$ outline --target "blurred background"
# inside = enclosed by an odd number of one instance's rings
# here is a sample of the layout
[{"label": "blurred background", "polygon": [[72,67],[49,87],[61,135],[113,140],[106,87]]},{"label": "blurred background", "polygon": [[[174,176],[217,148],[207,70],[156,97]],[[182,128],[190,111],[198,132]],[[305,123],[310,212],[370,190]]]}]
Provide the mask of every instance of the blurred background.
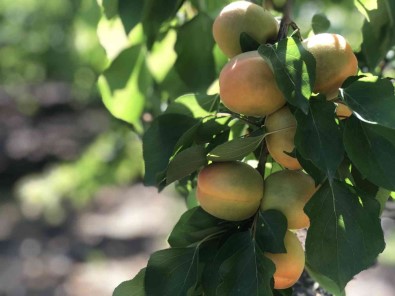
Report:
[{"label": "blurred background", "polygon": [[[150,253],[164,247],[167,234],[185,208],[183,201],[171,190],[159,198],[156,189],[143,187],[140,182],[143,170],[141,140],[128,125],[114,118],[103,105],[96,86],[97,77],[109,63],[97,36],[97,27],[102,14],[96,0],[1,0],[0,5],[0,295],[14,296],[33,295],[109,295],[121,281],[131,278],[146,262]],[[174,213],[162,210],[169,207],[174,209]]]},{"label": "blurred background", "polygon": [[[135,123],[135,128],[111,115],[103,103],[97,87],[97,80],[100,74],[121,51],[129,45],[130,36],[119,33],[120,19],[105,18],[96,0],[0,0],[0,295],[15,296],[109,295],[120,282],[130,279],[145,265],[151,253],[165,247],[167,235],[186,207],[184,199],[171,187],[158,194],[155,188],[142,186],[143,167],[141,137],[136,133],[144,127]],[[366,291],[366,286],[381,285],[382,296],[394,295],[395,261],[394,203],[389,203],[383,219],[387,240],[387,250],[380,258],[380,264],[350,284],[350,291]],[[153,75],[161,87],[160,95],[153,89],[145,100],[160,98],[150,109],[159,111],[163,102],[189,90],[187,82],[175,79],[169,67],[152,54],[151,60],[160,65]],[[353,27],[345,27],[350,11],[332,7],[327,10],[334,29],[347,28],[344,33],[356,49],[362,41],[359,32],[363,19],[354,12],[357,21]],[[171,49],[176,40],[171,32],[155,48],[166,53],[168,59],[174,62],[175,54]],[[304,14],[297,14],[297,23],[302,26],[318,8],[311,3],[303,8]],[[171,74],[165,76],[159,72],[163,67]],[[219,57],[216,62],[218,70],[224,61]],[[150,122],[151,113],[144,114],[146,122]],[[163,43],[171,50],[164,50]],[[354,292],[359,296],[363,292]]]}]

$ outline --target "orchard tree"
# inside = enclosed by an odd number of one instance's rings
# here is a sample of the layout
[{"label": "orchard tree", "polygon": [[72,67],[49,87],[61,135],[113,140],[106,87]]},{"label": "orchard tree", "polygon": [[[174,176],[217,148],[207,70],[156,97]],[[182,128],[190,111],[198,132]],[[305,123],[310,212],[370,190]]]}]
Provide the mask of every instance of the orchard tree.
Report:
[{"label": "orchard tree", "polygon": [[[330,293],[343,296],[346,284],[357,274],[372,265],[385,246],[380,220],[382,210],[395,186],[395,112],[394,76],[395,62],[395,2],[390,0],[320,1],[273,1],[180,0],[156,1],[102,0],[103,24],[112,24],[112,33],[125,35],[123,49],[109,57],[111,64],[102,74],[98,83],[105,105],[114,116],[131,124],[132,129],[142,137],[145,166],[144,184],[161,190],[172,183],[186,199],[189,209],[179,219],[168,239],[169,248],[155,252],[141,271],[131,280],[120,284],[114,291],[115,296],[172,295],[292,295],[292,288],[304,270]],[[341,23],[329,8],[342,11],[347,22]],[[295,234],[307,231],[305,241],[301,242]],[[351,22],[347,15],[357,16],[360,26]]]}]

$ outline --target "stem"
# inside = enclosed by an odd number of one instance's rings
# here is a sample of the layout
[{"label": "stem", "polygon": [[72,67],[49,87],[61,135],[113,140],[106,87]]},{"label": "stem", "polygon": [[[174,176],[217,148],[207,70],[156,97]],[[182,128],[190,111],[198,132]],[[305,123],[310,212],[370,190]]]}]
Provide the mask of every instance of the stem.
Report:
[{"label": "stem", "polygon": [[260,174],[261,174],[263,179],[264,179],[265,175],[265,165],[267,160],[268,152],[265,139],[264,141],[263,139],[261,146],[260,154],[259,156],[257,169]]},{"label": "stem", "polygon": [[282,12],[283,14],[283,18],[281,19],[279,32],[277,37],[277,41],[279,41],[287,37],[289,27],[291,27],[295,30],[295,25],[297,27],[293,21],[292,18],[292,12],[293,0],[288,0],[284,6]]}]

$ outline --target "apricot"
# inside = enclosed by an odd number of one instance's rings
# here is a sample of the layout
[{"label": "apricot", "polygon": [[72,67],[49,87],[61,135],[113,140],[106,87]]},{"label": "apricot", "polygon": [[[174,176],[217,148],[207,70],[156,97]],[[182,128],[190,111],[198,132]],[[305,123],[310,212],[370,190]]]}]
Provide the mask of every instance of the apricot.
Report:
[{"label": "apricot", "polygon": [[284,214],[287,219],[289,229],[298,229],[308,227],[310,223],[308,216],[305,214],[303,209],[306,203],[310,200],[316,189],[314,180],[307,174],[301,171],[296,171],[284,170],[272,174],[265,179],[264,186],[264,192],[260,208],[262,211],[272,209],[278,210]]},{"label": "apricot", "polygon": [[240,44],[240,35],[243,31],[247,34],[260,44],[264,44],[270,39],[275,40],[279,29],[278,23],[272,15],[262,7],[256,4],[246,1],[235,1],[224,7],[213,23],[213,36],[219,47],[229,58],[231,58],[238,54],[243,53]]},{"label": "apricot", "polygon": [[285,289],[290,287],[295,284],[300,277],[303,271],[305,264],[305,254],[302,246],[295,234],[288,230],[285,235],[284,242],[287,253],[281,253],[275,254],[266,252],[265,255],[267,257],[275,263],[276,270],[274,274],[274,289]]},{"label": "apricot", "polygon": [[350,117],[352,114],[352,110],[346,105],[342,103],[338,102],[336,104],[336,111],[335,109],[336,114],[339,119],[344,119]]},{"label": "apricot", "polygon": [[316,61],[316,70],[314,92],[325,94],[328,99],[333,99],[336,95],[343,82],[350,76],[356,75],[358,70],[358,61],[346,39],[342,36],[337,34],[321,33],[305,39],[302,43],[303,47],[313,55]]},{"label": "apricot", "polygon": [[219,77],[220,95],[223,104],[229,109],[234,112],[245,115],[263,117],[281,108],[286,102],[283,94],[278,87],[272,70],[265,60],[261,57],[257,51],[251,51],[236,56],[229,61],[224,67],[220,73]]},{"label": "apricot", "polygon": [[294,140],[294,135],[295,137],[297,123],[295,118],[288,107],[285,106],[277,111],[267,116],[265,122],[266,132],[270,133],[265,137],[268,150],[273,159],[278,163],[284,167],[292,170],[296,170],[301,169],[301,166],[297,159],[285,153],[286,152],[290,153],[295,149]]},{"label": "apricot", "polygon": [[196,195],[201,207],[210,214],[218,218],[231,221],[239,221],[244,220],[254,215],[259,207],[263,192],[263,179],[259,173],[253,168],[247,164],[240,162],[218,162],[211,164],[200,171],[197,182],[197,190]]}]

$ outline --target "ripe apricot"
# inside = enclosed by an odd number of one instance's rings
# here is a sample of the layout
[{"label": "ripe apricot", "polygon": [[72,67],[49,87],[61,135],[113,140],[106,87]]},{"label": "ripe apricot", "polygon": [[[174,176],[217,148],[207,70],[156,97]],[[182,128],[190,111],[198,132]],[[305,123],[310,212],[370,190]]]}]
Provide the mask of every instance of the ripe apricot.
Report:
[{"label": "ripe apricot", "polygon": [[201,207],[207,212],[218,218],[231,221],[240,221],[249,218],[256,212],[259,207],[263,192],[263,180],[260,174],[253,168],[247,164],[240,162],[220,162],[213,163],[201,170],[198,176],[197,185],[197,190],[196,195]]},{"label": "ripe apricot", "polygon": [[278,163],[286,168],[294,170],[301,169],[301,166],[297,159],[288,155],[283,151],[290,153],[294,150],[294,135],[295,137],[297,123],[295,118],[288,107],[285,106],[277,111],[267,116],[265,122],[266,132],[270,133],[265,137],[268,150],[273,159]]},{"label": "ripe apricot", "polygon": [[264,192],[260,208],[262,210],[274,209],[280,211],[286,216],[288,223],[288,229],[298,229],[308,227],[310,223],[308,216],[305,214],[303,209],[305,205],[312,196],[316,190],[314,180],[307,174],[301,171],[296,171],[284,170],[272,174],[265,179],[264,186]]},{"label": "ripe apricot", "polygon": [[235,1],[224,7],[215,20],[213,26],[213,36],[219,47],[229,58],[231,58],[238,54],[243,53],[240,44],[240,35],[243,31],[246,33],[260,44],[264,44],[270,39],[274,40],[277,36],[278,30],[278,23],[272,15],[262,7],[253,3],[246,1]]},{"label": "ripe apricot", "polygon": [[266,252],[265,256],[272,260],[276,267],[276,270],[274,274],[274,289],[285,289],[290,287],[297,282],[301,275],[303,271],[305,264],[305,256],[303,248],[300,242],[296,236],[292,232],[288,230],[285,235],[284,242],[287,253],[281,253],[275,254]]},{"label": "ripe apricot", "polygon": [[352,114],[352,110],[346,105],[342,103],[338,102],[336,104],[336,114],[339,119],[344,119],[350,117]]},{"label": "ripe apricot", "polygon": [[281,108],[286,102],[282,93],[278,87],[272,70],[265,60],[261,57],[257,51],[251,51],[236,56],[227,63],[222,70],[219,76],[220,94],[221,99],[225,106],[234,112],[250,116],[265,116]]},{"label": "ripe apricot", "polygon": [[357,74],[358,68],[358,61],[346,39],[342,36],[337,34],[321,33],[305,39],[302,43],[303,47],[313,55],[316,61],[316,70],[314,92],[325,94],[329,100],[336,97],[338,90],[347,77]]}]

